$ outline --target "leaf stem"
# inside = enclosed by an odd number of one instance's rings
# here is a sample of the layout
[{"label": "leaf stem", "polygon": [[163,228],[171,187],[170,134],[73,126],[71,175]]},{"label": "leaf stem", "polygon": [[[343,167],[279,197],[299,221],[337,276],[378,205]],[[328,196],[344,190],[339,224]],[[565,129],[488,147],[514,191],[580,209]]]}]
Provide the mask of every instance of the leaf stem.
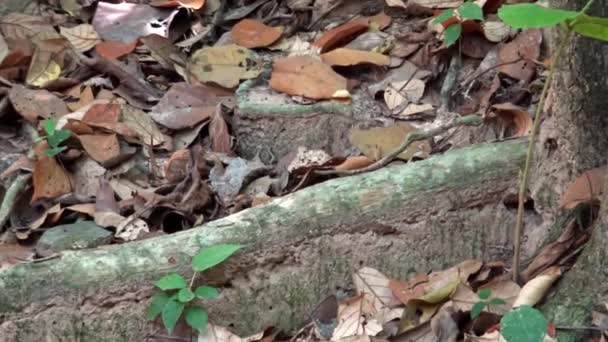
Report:
[{"label": "leaf stem", "polygon": [[[544,84],[540,98],[536,108],[533,127],[530,136],[525,163],[521,176],[518,200],[518,207],[514,239],[513,272],[513,280],[517,283],[519,279],[520,267],[521,241],[524,226],[523,218],[524,214],[524,205],[529,179],[530,167],[533,157],[536,137],[540,123],[540,118],[549,89],[555,74],[556,67],[565,48],[572,36],[572,32],[569,28],[563,38],[562,38],[551,63],[549,74]],[[593,1],[591,0],[587,5]]]}]

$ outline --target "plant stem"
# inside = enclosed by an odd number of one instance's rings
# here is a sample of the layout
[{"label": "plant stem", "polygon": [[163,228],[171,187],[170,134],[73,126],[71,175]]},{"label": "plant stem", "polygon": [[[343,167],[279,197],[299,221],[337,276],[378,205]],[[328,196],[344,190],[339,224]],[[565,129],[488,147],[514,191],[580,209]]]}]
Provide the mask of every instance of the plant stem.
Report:
[{"label": "plant stem", "polygon": [[198,273],[199,272],[194,272],[192,276],[190,281],[189,288],[192,288],[194,281]]},{"label": "plant stem", "polygon": [[513,280],[518,283],[520,270],[521,239],[524,226],[523,218],[524,214],[524,205],[529,179],[530,167],[533,157],[536,136],[540,125],[540,118],[549,89],[555,74],[556,67],[566,46],[570,41],[572,35],[572,31],[568,29],[565,35],[560,42],[553,58],[548,76],[544,84],[540,98],[535,111],[534,122],[530,138],[524,167],[521,176],[520,186],[518,200],[518,207],[514,239],[513,272]]}]

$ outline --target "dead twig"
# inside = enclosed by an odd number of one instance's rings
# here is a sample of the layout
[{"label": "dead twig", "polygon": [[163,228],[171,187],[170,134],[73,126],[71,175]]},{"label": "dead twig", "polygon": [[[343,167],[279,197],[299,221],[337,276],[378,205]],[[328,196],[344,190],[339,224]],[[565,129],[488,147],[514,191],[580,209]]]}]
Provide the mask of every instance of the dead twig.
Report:
[{"label": "dead twig", "polygon": [[318,170],[314,172],[319,175],[329,175],[348,176],[360,174],[377,170],[385,166],[394,160],[400,154],[416,141],[427,139],[445,132],[455,127],[466,125],[479,125],[484,121],[479,115],[467,115],[469,116],[459,117],[443,125],[427,130],[418,130],[408,134],[400,146],[379,160],[364,168],[353,170]]}]

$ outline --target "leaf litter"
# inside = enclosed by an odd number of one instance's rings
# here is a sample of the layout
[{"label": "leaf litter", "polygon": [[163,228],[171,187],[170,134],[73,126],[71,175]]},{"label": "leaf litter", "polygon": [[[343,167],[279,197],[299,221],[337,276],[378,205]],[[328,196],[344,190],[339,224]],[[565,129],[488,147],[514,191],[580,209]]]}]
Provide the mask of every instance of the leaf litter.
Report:
[{"label": "leaf litter", "polygon": [[[35,257],[36,251],[25,246],[41,237],[40,229],[82,220],[94,222],[113,233],[113,242],[133,241],[154,234],[167,234],[214,220],[327,179],[314,176],[317,170],[358,170],[392,152],[411,132],[434,126],[438,108],[444,108],[440,83],[450,71],[445,56],[454,56],[457,50],[440,45],[441,32],[425,22],[441,10],[460,7],[461,0],[385,1],[385,7],[370,13],[364,1],[344,7],[341,1],[302,0],[274,1],[271,9],[260,0],[241,6],[201,0],[164,0],[141,4],[98,2],[75,4],[61,1],[56,8],[34,14],[9,13],[0,20],[0,93],[4,123],[42,133],[42,120],[49,118],[72,132],[62,152],[53,158],[43,154],[47,143],[32,135],[21,159],[1,170],[3,186],[19,175],[32,173],[31,189],[22,193],[20,205],[15,205],[5,234],[14,235],[14,244],[0,244],[0,268]],[[555,270],[563,257],[584,243],[587,237],[573,224],[559,239],[545,248],[524,273],[528,283],[521,290],[501,277],[506,272],[499,263],[467,262],[443,271],[419,274],[408,280],[393,279],[368,266],[352,274],[357,293],[339,300],[336,310],[328,312],[333,325],[323,336],[334,341],[370,341],[372,337],[427,338],[441,332],[453,333],[457,313],[470,311],[477,290],[487,288],[506,301],[505,307],[493,308],[487,314],[502,315],[512,302],[535,306],[561,274]],[[494,17],[501,2],[480,2],[488,18],[483,24],[463,25],[463,66],[455,90],[450,94],[462,114],[477,113],[484,116],[487,124],[498,124],[496,139],[525,136],[530,131],[533,97],[518,90],[542,78],[542,35],[539,30],[513,31]],[[354,125],[347,135],[352,149],[340,155],[294,146],[295,159],[283,157],[264,163],[260,157],[246,159],[239,149],[238,121],[233,119],[239,109],[238,92],[251,83],[264,83],[266,95],[284,94],[291,102],[311,106],[331,104],[356,105],[361,97],[367,97],[383,108],[375,121]],[[603,167],[586,172],[565,191],[560,203],[565,209],[594,202],[599,196],[606,171]],[[416,142],[398,156],[401,162],[413,162],[435,154],[438,141],[432,138]],[[277,335],[270,332],[242,339],[220,326],[210,326],[198,341],[221,339],[271,342]],[[312,17],[299,15],[309,9]],[[40,205],[39,209],[26,208],[30,204]]]}]

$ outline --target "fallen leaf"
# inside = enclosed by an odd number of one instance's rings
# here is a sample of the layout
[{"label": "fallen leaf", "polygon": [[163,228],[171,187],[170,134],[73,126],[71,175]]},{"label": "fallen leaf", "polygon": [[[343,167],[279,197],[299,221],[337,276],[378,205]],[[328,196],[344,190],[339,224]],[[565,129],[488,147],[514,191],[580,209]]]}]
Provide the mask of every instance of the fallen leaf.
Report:
[{"label": "fallen leaf", "polygon": [[490,111],[507,123],[507,127],[509,126],[514,127],[514,132],[512,136],[517,137],[521,137],[530,134],[533,126],[533,122],[531,116],[524,108],[508,103],[504,103],[500,104],[495,104],[490,107]]},{"label": "fallen leaf", "polygon": [[377,14],[372,16],[364,16],[353,20],[353,22],[361,22],[369,26],[375,26],[375,28],[379,30],[383,30],[389,26],[392,21],[392,17],[383,12]]},{"label": "fallen leaf", "polygon": [[90,125],[109,124],[113,124],[119,122],[120,117],[121,113],[121,105],[114,103],[108,103],[106,104],[93,104],[85,113],[81,120],[84,123]]},{"label": "fallen leaf", "polygon": [[590,202],[600,198],[604,190],[603,188],[605,183],[604,180],[608,171],[608,166],[603,166],[583,172],[584,173],[575,179],[567,188],[560,200],[560,208],[570,209],[574,208],[580,204]]},{"label": "fallen leaf", "polygon": [[338,341],[345,338],[353,336],[375,336],[382,330],[382,326],[378,322],[373,319],[368,319],[365,317],[365,313],[370,312],[371,303],[369,303],[364,295],[360,295],[346,301],[340,308],[338,314],[338,323],[331,338],[331,341]]},{"label": "fallen leaf", "polygon": [[344,48],[340,48],[321,55],[323,62],[332,66],[350,66],[362,64],[371,64],[381,66],[386,66],[390,64],[390,57],[379,53],[373,52],[356,50]]},{"label": "fallen leaf", "polygon": [[35,252],[32,248],[12,243],[14,244],[0,244],[0,270],[5,269],[14,265],[33,260],[35,256]]},{"label": "fallen leaf", "polygon": [[211,119],[209,126],[209,134],[211,138],[212,151],[217,152],[224,153],[231,156],[232,139],[228,131],[228,126],[225,121],[222,115],[222,105],[218,104]]},{"label": "fallen leaf", "polygon": [[540,56],[540,48],[542,40],[542,34],[540,30],[534,29],[530,29],[522,32],[512,41],[502,46],[498,52],[498,59],[500,64],[499,71],[513,78],[527,82],[531,82],[536,70],[536,64],[534,63]]},{"label": "fallen leaf", "polygon": [[347,87],[347,80],[335,72],[331,67],[312,57],[308,56],[295,56],[275,60],[270,82],[270,86],[275,90],[295,96],[301,96],[313,99],[326,99],[350,97]]},{"label": "fallen leaf", "polygon": [[91,24],[82,24],[70,28],[60,27],[60,31],[61,35],[67,39],[77,52],[85,52],[91,49],[96,45],[102,41],[99,36]]},{"label": "fallen leaf", "polygon": [[26,76],[26,83],[29,85],[39,87],[43,87],[47,84],[58,79],[61,74],[62,68],[56,59],[59,56],[55,53],[50,51],[46,51],[40,48],[36,48],[32,57],[32,60]]},{"label": "fallen leaf", "polygon": [[122,105],[122,122],[128,127],[138,134],[138,136],[141,143],[150,146],[157,146],[161,145],[167,148],[171,148],[172,138],[162,133],[149,114],[129,105]]},{"label": "fallen leaf", "polygon": [[369,314],[374,314],[386,307],[387,308],[393,307],[398,305],[399,301],[393,294],[389,286],[390,279],[378,271],[369,267],[365,267],[353,273],[353,281],[358,293],[363,295],[365,299],[369,302],[374,310],[374,311]]},{"label": "fallen leaf", "polygon": [[50,118],[55,121],[60,117],[70,112],[65,103],[55,95],[46,90],[38,90],[28,89],[21,85],[15,84],[9,92],[9,98],[16,111],[25,119],[32,124],[36,124],[39,118]]},{"label": "fallen leaf", "polygon": [[161,9],[142,4],[122,3],[99,2],[92,21],[93,26],[101,38],[106,41],[117,41],[127,44],[131,44],[139,38],[152,34],[157,34],[161,36],[169,38],[169,28],[173,19],[177,13],[177,10]]},{"label": "fallen leaf", "polygon": [[173,44],[169,39],[156,34],[153,34],[140,38],[140,41],[150,49],[151,56],[165,68],[171,70],[175,70],[175,63],[185,65],[187,62],[187,58],[184,53]]},{"label": "fallen leaf", "polygon": [[148,225],[146,222],[139,218],[134,218],[133,216],[129,216],[121,222],[116,227],[116,231],[115,236],[126,241],[132,241],[136,240],[144,234],[150,232]]},{"label": "fallen leaf", "polygon": [[333,168],[339,171],[354,170],[363,168],[371,165],[374,161],[366,156],[356,156],[352,157],[347,157],[343,162],[338,165]]},{"label": "fallen leaf", "polygon": [[190,162],[191,158],[191,154],[190,150],[185,149],[174,152],[171,156],[165,163],[165,178],[171,183],[176,183],[182,180],[188,175]]},{"label": "fallen leaf", "polygon": [[561,277],[562,273],[559,266],[553,266],[534,278],[528,281],[521,289],[517,298],[511,307],[514,309],[524,305],[534,306],[543,299],[555,281]]},{"label": "fallen leaf", "polygon": [[281,37],[282,31],[276,28],[268,26],[257,20],[249,19],[244,19],[232,27],[231,34],[234,43],[247,48],[253,48],[266,47],[276,42]]},{"label": "fallen leaf", "polygon": [[357,21],[352,21],[337,27],[326,32],[317,40],[312,45],[319,48],[321,53],[328,51],[332,49],[341,44],[343,44],[357,35],[367,30],[369,25],[367,22]]},{"label": "fallen leaf", "polygon": [[[357,147],[369,158],[373,160],[379,160],[397,148],[405,139],[408,134],[416,130],[413,126],[404,123],[386,127],[378,127],[365,130],[357,129],[351,130],[349,139],[352,144]],[[398,158],[407,161],[413,157],[425,158],[429,155],[431,150],[430,143],[426,140],[413,142],[405,151],[398,155]]]},{"label": "fallen leaf", "polygon": [[4,37],[4,38],[13,40],[26,39],[32,41],[35,45],[44,40],[61,38],[52,25],[46,21],[43,17],[14,12],[2,17],[2,21],[0,23],[0,29]]},{"label": "fallen leaf", "polygon": [[116,134],[100,134],[96,135],[80,135],[78,138],[84,149],[90,157],[104,166],[112,164],[120,155],[120,148]]},{"label": "fallen leaf", "polygon": [[416,298],[421,297],[425,294],[429,279],[427,274],[422,273],[417,275],[408,281],[403,281],[391,279],[389,283],[389,286],[393,294],[399,299],[402,304],[407,304],[411,300]]},{"label": "fallen leaf", "polygon": [[204,331],[198,335],[197,342],[248,342],[259,341],[264,335],[264,331],[245,337],[241,337],[231,332],[226,328],[210,323],[208,323]]},{"label": "fallen leaf", "polygon": [[138,41],[136,40],[131,43],[123,43],[119,41],[103,41],[99,43],[95,46],[95,51],[102,57],[107,59],[112,60],[118,59],[134,51]]},{"label": "fallen leaf", "polygon": [[81,86],[77,85],[72,89],[74,90],[66,95],[79,99],[77,102],[66,102],[67,107],[72,111],[76,111],[85,106],[91,103],[94,99],[94,95],[91,86],[86,86],[81,92]]},{"label": "fallen leaf", "polygon": [[422,7],[434,9],[435,8],[455,8],[460,6],[463,2],[462,0],[416,0],[411,2]]},{"label": "fallen leaf", "polygon": [[387,87],[384,93],[385,102],[394,115],[403,116],[414,114],[433,109],[433,106],[429,104],[419,105],[417,104],[423,96],[425,88],[425,82],[419,79],[412,79],[401,82],[390,83]]},{"label": "fallen leaf", "polygon": [[36,144],[35,150],[36,160],[33,175],[33,182],[34,192],[31,201],[32,203],[42,199],[52,199],[71,192],[72,186],[69,174],[53,157],[49,157],[43,152],[49,148],[47,141],[42,141]]},{"label": "fallen leaf", "polygon": [[482,30],[485,38],[489,41],[495,43],[499,43],[509,38],[513,33],[511,27],[501,21],[491,21],[489,20],[482,23]]},{"label": "fallen leaf", "polygon": [[232,88],[237,86],[241,80],[255,78],[262,72],[262,65],[257,56],[254,52],[234,44],[215,47],[207,47],[197,50],[192,56],[188,67],[191,75],[201,82],[212,82],[226,88]]},{"label": "fallen leaf", "polygon": [[[501,315],[511,310],[512,306],[520,292],[520,286],[510,280],[501,280],[491,282],[479,288],[478,292],[483,289],[491,289],[491,298],[498,298],[504,300],[506,304],[500,305],[490,305],[485,311]],[[461,283],[453,296],[452,300],[456,309],[464,311],[470,311],[475,303],[479,301],[479,297],[477,293],[473,292],[469,287]]]}]

